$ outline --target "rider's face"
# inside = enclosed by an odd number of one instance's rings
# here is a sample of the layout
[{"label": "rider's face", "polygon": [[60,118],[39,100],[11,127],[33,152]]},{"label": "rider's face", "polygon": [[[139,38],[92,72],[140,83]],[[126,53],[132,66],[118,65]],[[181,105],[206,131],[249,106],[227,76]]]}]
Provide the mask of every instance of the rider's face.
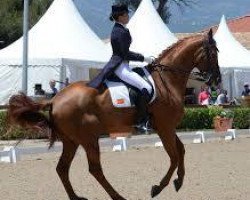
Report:
[{"label": "rider's face", "polygon": [[123,15],[120,15],[118,21],[123,24],[125,25],[126,24],[129,22],[129,17],[128,13],[124,13]]}]

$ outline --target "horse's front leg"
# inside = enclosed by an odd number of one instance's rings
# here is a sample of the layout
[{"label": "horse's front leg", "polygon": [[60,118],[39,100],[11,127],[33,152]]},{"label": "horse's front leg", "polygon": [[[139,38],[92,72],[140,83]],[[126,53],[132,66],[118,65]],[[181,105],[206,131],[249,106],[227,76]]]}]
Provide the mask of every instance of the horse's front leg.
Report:
[{"label": "horse's front leg", "polygon": [[73,142],[69,140],[64,138],[62,141],[63,143],[63,150],[62,154],[60,158],[56,169],[59,176],[61,180],[68,195],[70,200],[87,200],[86,198],[82,198],[77,196],[74,191],[70,182],[69,177],[69,169],[76,152],[77,149],[79,145],[74,143]]},{"label": "horse's front leg", "polygon": [[173,174],[176,168],[177,168],[179,156],[176,143],[176,134],[174,129],[170,130],[158,131],[160,137],[162,141],[164,147],[168,154],[170,158],[170,166],[168,171],[166,175],[164,176],[159,185],[156,185],[152,187],[151,194],[152,198],[156,196],[168,185]]},{"label": "horse's front leg", "polygon": [[178,168],[177,172],[178,178],[174,180],[174,183],[176,191],[178,192],[181,187],[182,186],[185,174],[184,155],[185,157],[185,149],[183,144],[180,140],[178,136],[176,136],[177,150],[178,148],[179,156]]},{"label": "horse's front leg", "polygon": [[113,200],[125,200],[125,198],[124,198],[117,193],[112,186],[107,180],[103,173],[103,172],[100,161],[100,152],[99,148],[98,139],[93,139],[92,137],[91,141],[88,141],[88,145],[84,146],[86,152],[89,165],[89,171],[96,179],[102,186],[105,190],[110,196]]}]

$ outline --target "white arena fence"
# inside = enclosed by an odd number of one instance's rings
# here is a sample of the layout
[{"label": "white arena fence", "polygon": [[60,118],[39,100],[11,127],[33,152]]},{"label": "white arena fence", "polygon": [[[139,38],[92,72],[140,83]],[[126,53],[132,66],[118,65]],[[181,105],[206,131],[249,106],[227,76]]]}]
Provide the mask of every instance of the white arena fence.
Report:
[{"label": "white arena fence", "polygon": [[[0,162],[15,163],[19,161],[23,155],[41,154],[45,153],[58,152],[62,152],[62,145],[56,145],[48,150],[48,146],[32,147],[20,147],[16,146],[4,146],[2,150],[0,148]],[[129,142],[131,144],[128,146],[135,146],[145,144],[151,145],[157,147],[161,147],[163,146],[157,134],[151,136],[151,140],[149,140],[150,135],[143,135],[143,138],[140,139],[140,135],[136,140],[137,135],[132,137],[128,143],[128,137],[118,137],[114,139],[106,139],[100,142],[100,146],[110,147],[110,150],[117,151],[125,151],[129,148],[127,146]],[[213,132],[208,134],[204,131],[198,131],[184,134],[180,136],[181,140],[185,141],[189,141],[189,143],[204,143],[211,138],[217,138],[225,140],[234,140],[236,137],[236,129],[229,129],[225,132],[221,133],[215,133]],[[250,128],[249,133],[250,135]]]},{"label": "white arena fence", "polygon": [[45,146],[46,147],[30,147],[22,148],[15,146],[4,146],[3,150],[1,151],[0,152],[0,161],[3,162],[15,163],[21,159],[21,156],[25,155],[38,154],[48,153],[55,152],[61,152],[62,150],[62,146],[55,146],[49,149]]}]

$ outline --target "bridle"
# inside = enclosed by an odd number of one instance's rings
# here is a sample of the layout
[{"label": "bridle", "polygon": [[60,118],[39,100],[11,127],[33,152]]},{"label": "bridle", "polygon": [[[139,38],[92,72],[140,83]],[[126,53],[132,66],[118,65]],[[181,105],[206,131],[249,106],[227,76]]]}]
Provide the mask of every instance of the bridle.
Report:
[{"label": "bridle", "polygon": [[178,73],[182,75],[189,75],[189,79],[200,81],[204,81],[205,82],[209,80],[210,76],[207,72],[192,72],[175,68],[172,68],[169,66],[158,63],[152,63],[150,69],[152,71],[158,71],[162,76],[162,74],[164,71],[168,71],[174,73]]},{"label": "bridle", "polygon": [[[158,61],[154,61],[153,63],[149,65],[149,68],[151,72],[156,71],[158,72],[162,80],[163,80],[162,76],[164,71],[168,71],[174,73],[178,73],[182,75],[188,75],[190,79],[204,82],[208,82],[211,80],[212,76],[215,72],[214,67],[211,67],[211,53],[210,46],[213,45],[214,45],[214,41],[207,41],[207,40],[203,42],[202,51],[201,53],[205,52],[207,63],[206,63],[208,71],[206,72],[192,72],[178,68],[165,65],[158,63]],[[199,64],[193,63],[194,68]],[[217,46],[216,49],[218,52]]]}]

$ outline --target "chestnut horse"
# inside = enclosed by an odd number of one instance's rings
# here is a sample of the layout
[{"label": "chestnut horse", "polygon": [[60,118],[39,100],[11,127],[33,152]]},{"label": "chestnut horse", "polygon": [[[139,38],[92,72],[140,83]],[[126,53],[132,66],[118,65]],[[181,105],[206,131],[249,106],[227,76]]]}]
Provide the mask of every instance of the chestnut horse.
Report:
[{"label": "chestnut horse", "polygon": [[[39,128],[50,133],[50,145],[52,145],[58,137],[63,142],[63,151],[58,163],[56,170],[65,188],[70,200],[82,200],[86,199],[75,194],[69,179],[69,169],[77,149],[80,145],[85,149],[89,166],[89,171],[103,187],[113,200],[125,200],[112,186],[104,176],[100,160],[100,151],[98,141],[101,134],[106,133],[131,131],[136,114],[136,109],[132,108],[115,108],[112,104],[111,98],[108,90],[103,89],[101,93],[95,89],[88,87],[82,82],[76,82],[63,89],[51,100],[39,103],[36,103],[23,94],[18,94],[10,97],[8,113],[12,122],[28,128]],[[208,77],[208,84],[220,82],[221,77],[218,64],[216,44],[212,37],[212,30],[208,34],[189,37],[181,40],[164,51],[148,68],[155,82],[157,98],[147,107],[152,116],[151,120],[154,128],[159,135],[166,150],[170,158],[170,167],[165,175],[158,185],[153,186],[151,192],[151,196],[154,197],[160,193],[169,183],[174,171],[177,169],[178,178],[173,181],[177,192],[182,186],[185,172],[184,161],[184,155],[185,151],[184,146],[176,134],[176,127],[183,117],[184,111],[184,96],[187,82],[190,74],[194,68],[198,68],[201,75]],[[49,116],[45,116],[41,111],[49,107]]]}]

